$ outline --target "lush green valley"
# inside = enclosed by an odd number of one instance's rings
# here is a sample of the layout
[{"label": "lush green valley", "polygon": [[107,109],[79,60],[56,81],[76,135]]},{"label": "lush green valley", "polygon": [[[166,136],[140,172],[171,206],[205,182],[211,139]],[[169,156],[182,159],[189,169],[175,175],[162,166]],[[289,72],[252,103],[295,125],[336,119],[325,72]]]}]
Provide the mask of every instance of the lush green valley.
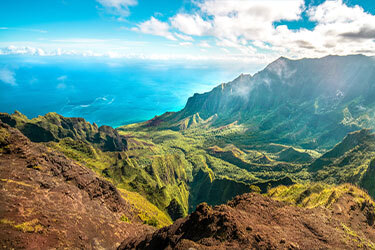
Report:
[{"label": "lush green valley", "polygon": [[[213,205],[224,203],[239,194],[250,192],[266,192],[271,188],[281,185],[287,186],[297,183],[321,182],[329,184],[353,183],[368,190],[371,196],[375,197],[375,188],[372,181],[375,152],[375,136],[368,130],[353,132],[344,138],[347,132],[373,126],[373,102],[371,98],[372,88],[369,84],[375,71],[373,59],[362,56],[348,56],[294,61],[284,58],[279,59],[254,76],[242,75],[230,83],[219,86],[210,92],[190,98],[185,108],[178,113],[166,113],[147,122],[119,127],[115,130],[107,126],[97,127],[80,118],[65,118],[55,113],[51,113],[30,120],[17,111],[14,115],[1,114],[0,120],[18,129],[32,141],[43,143],[53,150],[61,151],[68,157],[90,168],[113,183],[121,190],[137,193],[148,201],[151,212],[141,215],[146,223],[150,220],[156,220],[155,224],[161,226],[186,215],[203,201]],[[325,65],[335,64],[335,76],[340,72],[344,75],[338,79],[326,70]],[[361,84],[355,86],[353,80]]]}]

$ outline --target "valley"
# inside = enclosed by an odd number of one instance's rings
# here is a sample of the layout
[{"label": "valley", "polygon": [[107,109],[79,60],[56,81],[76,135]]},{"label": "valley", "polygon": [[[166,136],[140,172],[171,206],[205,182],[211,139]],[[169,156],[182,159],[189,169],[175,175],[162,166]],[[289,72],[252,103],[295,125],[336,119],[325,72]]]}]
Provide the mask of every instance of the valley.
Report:
[{"label": "valley", "polygon": [[[257,248],[279,249],[282,245],[305,249],[310,245],[319,243],[328,248],[350,248],[360,244],[367,249],[373,249],[375,240],[374,226],[375,170],[375,135],[372,130],[375,126],[375,60],[371,57],[355,55],[346,57],[330,56],[324,58],[294,60],[280,58],[255,75],[241,75],[232,82],[219,85],[210,92],[195,95],[188,99],[185,108],[177,112],[167,112],[148,121],[113,128],[89,123],[82,118],[70,118],[51,113],[31,119],[17,111],[12,114],[0,113],[0,168],[2,207],[1,216],[2,238],[13,239],[0,241],[5,247],[32,247],[31,242],[44,242],[45,246],[80,247],[69,245],[76,235],[82,235],[79,241],[85,248],[151,249],[172,247],[178,249],[193,247],[198,249],[228,247],[238,248],[243,244]],[[64,211],[69,218],[74,214],[78,228],[68,222],[59,227],[62,213],[56,200],[69,202]],[[273,221],[265,215],[281,212],[286,218]],[[100,228],[102,234],[94,237],[88,227]],[[312,222],[316,216],[325,217],[325,222]],[[293,226],[292,218],[295,213],[299,216],[298,223]],[[199,230],[193,226],[203,221],[207,223]],[[18,237],[23,239],[17,246],[11,245]],[[286,231],[281,233],[282,222],[288,224]],[[307,228],[309,236],[303,241],[303,233]],[[295,229],[301,233],[290,238]],[[45,199],[51,193],[57,197]],[[271,220],[272,229],[265,226]],[[248,231],[246,223],[253,226]],[[104,227],[109,222],[111,229]],[[26,198],[34,194],[31,201]],[[242,222],[237,219],[250,218]]]}]

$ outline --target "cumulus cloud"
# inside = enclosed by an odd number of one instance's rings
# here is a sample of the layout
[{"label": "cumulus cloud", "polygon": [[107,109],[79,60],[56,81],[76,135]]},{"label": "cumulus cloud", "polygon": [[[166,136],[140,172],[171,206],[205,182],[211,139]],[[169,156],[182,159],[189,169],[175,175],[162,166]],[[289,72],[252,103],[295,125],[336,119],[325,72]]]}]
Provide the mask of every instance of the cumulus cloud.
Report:
[{"label": "cumulus cloud", "polygon": [[274,29],[273,23],[282,20],[299,20],[304,7],[304,0],[251,0],[247,1],[237,0],[207,0],[197,4],[201,11],[191,14],[178,14],[171,19],[171,23],[174,27],[187,34],[200,36],[205,35],[212,35],[220,39],[224,39],[239,42],[240,38],[251,40],[264,39],[271,36]]},{"label": "cumulus cloud", "polygon": [[173,27],[188,35],[195,35],[197,36],[208,35],[210,31],[212,28],[212,24],[209,22],[204,20],[197,14],[192,15],[184,14],[177,14],[177,15],[171,18],[171,23]]},{"label": "cumulus cloud", "polygon": [[16,82],[15,72],[10,70],[6,68],[2,68],[4,69],[0,69],[0,81],[5,82],[3,83],[9,84],[13,86],[17,85]]},{"label": "cumulus cloud", "polygon": [[137,27],[134,27],[132,30],[147,34],[150,34],[167,38],[167,39],[176,41],[177,40],[175,36],[169,31],[170,27],[168,23],[162,22],[157,19],[151,16],[150,20],[144,22],[137,25]]},{"label": "cumulus cloud", "polygon": [[129,16],[130,12],[129,10],[129,6],[134,6],[138,4],[137,0],[97,0],[97,2],[101,4],[108,12],[115,15],[119,15],[120,17],[124,17]]},{"label": "cumulus cloud", "polygon": [[[231,60],[265,62],[269,62],[277,58],[281,55],[292,58],[311,57],[319,57],[331,54],[342,55],[362,53],[368,55],[375,55],[375,15],[367,12],[360,6],[347,6],[343,0],[327,0],[316,6],[305,6],[303,0],[202,0],[193,2],[197,6],[189,12],[183,12],[177,13],[166,21],[161,21],[154,17],[133,27],[133,31],[160,36],[176,42],[176,45],[197,46],[197,54],[183,55],[180,51],[178,56],[172,53],[163,55],[150,53],[140,54],[125,54],[117,51],[97,52],[86,51],[83,55],[92,56],[102,56],[165,60],[170,59],[183,58],[189,60],[203,59],[222,60]],[[1,54],[25,53],[37,55],[52,55],[54,52],[28,47],[9,47],[0,50]],[[283,21],[299,21],[302,17],[310,22],[313,27],[309,28],[290,29]],[[58,54],[78,54],[74,51],[60,50]],[[210,49],[210,53],[215,50],[215,54],[200,53],[211,46],[216,50]]]},{"label": "cumulus cloud", "polygon": [[364,27],[366,26],[362,27],[358,30],[350,32],[347,32],[340,34],[342,37],[352,39],[375,39],[375,27]]},{"label": "cumulus cloud", "polygon": [[375,45],[374,41],[375,35],[375,16],[364,11],[362,7],[358,6],[350,7],[345,4],[342,0],[330,0],[308,10],[307,13],[310,20],[317,23],[313,30],[301,29],[296,31],[292,31],[282,26],[277,27],[275,34],[279,41],[271,41],[273,45],[290,50],[292,54],[296,56],[301,53],[313,56],[320,56],[326,54],[351,54],[360,53],[366,50],[371,55],[375,55]]},{"label": "cumulus cloud", "polygon": [[[195,2],[196,8],[191,13],[184,12],[178,13],[169,19],[169,23],[163,23],[162,36],[170,35],[170,31],[179,30],[174,36],[184,40],[181,34],[191,37],[213,37],[216,41],[216,46],[228,49],[234,49],[248,56],[254,56],[265,51],[274,55],[282,55],[292,57],[316,57],[331,54],[348,54],[363,53],[375,56],[375,16],[367,12],[360,6],[348,6],[341,0],[328,0],[317,6],[305,6],[304,0],[204,0]],[[316,26],[311,29],[302,28],[298,29],[289,29],[287,25],[280,25],[280,21],[299,21],[304,15],[311,22]],[[155,30],[151,32],[146,29],[144,33],[156,33]],[[203,48],[203,44],[196,44]]]}]

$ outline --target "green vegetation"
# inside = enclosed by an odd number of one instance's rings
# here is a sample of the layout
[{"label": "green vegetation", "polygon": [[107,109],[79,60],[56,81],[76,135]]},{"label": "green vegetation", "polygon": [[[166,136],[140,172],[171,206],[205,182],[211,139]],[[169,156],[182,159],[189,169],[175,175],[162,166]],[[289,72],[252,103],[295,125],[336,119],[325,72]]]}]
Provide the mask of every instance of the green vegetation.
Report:
[{"label": "green vegetation", "polygon": [[165,212],[163,212],[154,205],[148,201],[145,197],[135,192],[131,192],[124,189],[119,189],[121,193],[123,198],[133,206],[136,210],[138,214],[137,215],[146,225],[148,221],[154,221],[153,225],[154,223],[158,224],[156,226],[159,228],[170,225],[173,222]]},{"label": "green vegetation", "polygon": [[38,233],[43,231],[43,226],[37,223],[39,222],[38,219],[34,219],[30,221],[24,222],[20,224],[17,224],[13,221],[11,221],[7,219],[1,219],[0,222],[2,224],[6,224],[12,226],[17,229],[25,233]]},{"label": "green vegetation", "polygon": [[125,215],[122,215],[120,218],[121,221],[128,223],[130,222],[129,218]]},{"label": "green vegetation", "polygon": [[32,141],[35,142],[49,142],[53,141],[57,142],[62,139],[66,138],[70,138],[77,141],[81,141],[93,144],[97,147],[104,151],[120,151],[126,149],[126,140],[118,135],[117,131],[110,127],[104,126],[99,127],[95,124],[91,124],[87,122],[82,118],[66,118],[56,113],[49,113],[44,116],[38,116],[37,118],[29,119],[17,111],[14,114],[10,115],[6,113],[0,113],[0,121],[18,129]]},{"label": "green vegetation", "polygon": [[373,161],[375,158],[375,135],[369,130],[365,129],[360,131],[354,132],[347,135],[342,142],[338,143],[334,148],[326,153],[309,166],[309,171],[311,174],[311,179],[314,181],[318,181],[331,184],[352,183],[366,189],[372,197],[375,197],[375,190],[373,182],[374,174],[374,165]]},{"label": "green vegetation", "polygon": [[7,143],[7,138],[9,138],[9,136],[10,136],[8,131],[4,128],[0,128],[0,145],[6,145]]},{"label": "green vegetation", "polygon": [[275,188],[269,190],[266,195],[280,201],[282,201],[297,205],[303,207],[312,208],[321,206],[324,207],[331,207],[332,204],[336,202],[338,198],[348,193],[352,198],[355,201],[359,204],[362,204],[365,200],[375,205],[374,201],[371,198],[366,191],[362,190],[362,189],[350,184],[344,184],[336,186],[323,183],[313,183],[311,184],[296,184],[288,187],[284,186],[279,186]]},{"label": "green vegetation", "polygon": [[1,182],[11,183],[14,184],[26,187],[35,188],[35,187],[31,185],[24,182],[17,181],[9,179],[0,179]]},{"label": "green vegetation", "polygon": [[[58,123],[73,122],[75,127],[70,129],[75,136],[62,136],[44,143],[51,149],[61,152],[78,163],[88,167],[111,182],[122,191],[123,197],[137,208],[138,217],[145,223],[161,227],[170,224],[172,220],[185,216],[201,202],[206,202],[212,205],[224,203],[240,193],[252,192],[269,193],[272,197],[306,207],[329,206],[335,198],[348,190],[343,186],[333,186],[349,182],[367,189],[371,196],[375,195],[375,186],[372,180],[375,173],[375,137],[368,129],[351,133],[330,151],[317,151],[284,145],[277,143],[258,143],[252,144],[257,136],[250,134],[244,124],[232,123],[228,125],[216,127],[211,126],[217,117],[211,117],[205,120],[197,114],[187,121],[183,121],[184,130],[170,128],[172,112],[143,123],[124,126],[116,130],[117,136],[126,140],[127,149],[118,151],[104,150],[103,145],[87,138],[87,131],[97,131],[102,137],[104,132],[97,130],[96,125],[91,125],[80,119],[68,120],[56,114],[50,114],[30,120],[18,113],[9,117],[17,123],[28,124],[38,124],[51,133],[63,133]],[[306,188],[310,182],[320,182]],[[38,164],[29,168],[39,169]],[[108,130],[109,135],[114,133]],[[295,183],[299,184],[287,187]]]},{"label": "green vegetation", "polygon": [[358,243],[357,246],[358,248],[362,248],[364,249],[368,248],[374,250],[375,248],[375,243],[372,242],[359,235],[358,233],[354,231],[343,223],[341,225],[346,235],[345,235],[344,239],[349,241],[353,241]]}]

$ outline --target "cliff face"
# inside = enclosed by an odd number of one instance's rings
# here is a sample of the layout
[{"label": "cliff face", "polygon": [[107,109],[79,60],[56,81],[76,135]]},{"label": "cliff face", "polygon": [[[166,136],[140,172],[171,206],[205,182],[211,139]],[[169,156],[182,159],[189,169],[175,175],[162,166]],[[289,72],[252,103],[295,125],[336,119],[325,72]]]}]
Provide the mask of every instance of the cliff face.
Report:
[{"label": "cliff face", "polygon": [[109,182],[100,178],[89,169],[75,163],[61,154],[47,149],[45,146],[32,142],[17,130],[4,123],[0,122],[0,245],[9,249],[30,249],[34,248],[43,249],[57,248],[110,249],[116,248],[123,236],[133,236],[150,229],[142,224],[137,215],[137,209],[124,200],[117,189]]},{"label": "cliff face", "polygon": [[31,120],[17,111],[11,115],[4,113],[0,113],[0,121],[17,128],[33,142],[43,142],[58,141],[64,138],[71,138],[74,140],[79,140],[94,144],[103,151],[122,151],[127,149],[127,142],[125,138],[119,135],[117,131],[111,127],[105,126],[98,127],[95,123],[91,124],[87,122],[82,118],[67,118],[55,113],[49,113],[44,116],[40,116]]},{"label": "cliff face", "polygon": [[185,218],[176,221],[173,225],[159,230],[152,234],[126,239],[118,249],[246,249],[355,249],[361,246],[365,248],[374,247],[375,234],[374,221],[375,216],[373,203],[366,201],[357,203],[349,193],[340,196],[329,209],[323,207],[308,209],[289,205],[285,203],[276,201],[258,194],[246,194],[238,196],[225,205],[211,207],[204,203],[200,204],[192,214]]},{"label": "cliff face", "polygon": [[[318,59],[311,59],[291,60],[284,58],[280,58],[253,76],[242,75],[231,82],[223,84],[206,93],[196,94],[188,100],[184,109],[174,114],[167,114],[154,121],[154,124],[163,124],[163,121],[171,127],[185,130],[186,126],[176,126],[187,119],[191,119],[195,116],[200,118],[200,122],[206,125],[205,120],[211,119],[210,125],[217,126],[227,125],[236,122],[248,128],[250,132],[263,142],[273,142],[298,146],[305,148],[330,148],[343,139],[346,134],[359,129],[368,127],[375,128],[374,117],[375,104],[373,96],[375,95],[375,85],[373,81],[375,74],[375,62],[374,58],[358,55],[344,57],[330,56]],[[242,141],[249,144],[255,141]]]}]

